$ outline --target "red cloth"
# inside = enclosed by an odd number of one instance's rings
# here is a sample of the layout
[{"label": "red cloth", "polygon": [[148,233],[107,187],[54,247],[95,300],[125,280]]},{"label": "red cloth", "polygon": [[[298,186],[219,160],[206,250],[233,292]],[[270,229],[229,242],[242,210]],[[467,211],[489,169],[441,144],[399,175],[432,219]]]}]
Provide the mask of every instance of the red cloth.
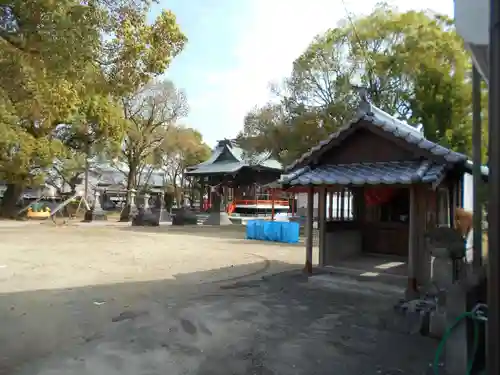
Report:
[{"label": "red cloth", "polygon": [[367,206],[379,205],[389,202],[392,197],[394,193],[394,189],[389,187],[376,187],[374,188],[370,188],[365,190],[365,201]]}]

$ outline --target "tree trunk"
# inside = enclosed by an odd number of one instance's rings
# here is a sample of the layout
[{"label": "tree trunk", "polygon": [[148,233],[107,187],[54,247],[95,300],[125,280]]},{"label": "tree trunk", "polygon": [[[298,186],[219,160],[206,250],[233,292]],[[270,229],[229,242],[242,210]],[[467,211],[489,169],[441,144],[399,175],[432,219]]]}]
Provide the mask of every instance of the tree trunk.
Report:
[{"label": "tree trunk", "polygon": [[7,184],[7,188],[4,193],[1,203],[0,216],[7,218],[16,218],[18,210],[17,203],[22,194],[24,189],[23,185],[17,184]]}]

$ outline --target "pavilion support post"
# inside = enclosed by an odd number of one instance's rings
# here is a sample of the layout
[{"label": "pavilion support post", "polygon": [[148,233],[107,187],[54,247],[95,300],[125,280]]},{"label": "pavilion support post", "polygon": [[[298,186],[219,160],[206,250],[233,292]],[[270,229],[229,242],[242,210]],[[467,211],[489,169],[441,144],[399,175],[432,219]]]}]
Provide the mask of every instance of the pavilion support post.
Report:
[{"label": "pavilion support post", "polygon": [[425,232],[432,227],[428,225],[427,219],[428,205],[427,192],[423,186],[415,186],[416,193],[417,209],[416,208],[417,222],[416,228],[417,232],[416,236],[417,238],[417,253],[416,258],[418,258],[418,263],[415,274],[417,279],[417,284],[420,286],[427,287],[431,280],[431,257],[425,239]]},{"label": "pavilion support post", "polygon": [[417,190],[416,192],[416,186],[412,185],[409,188],[409,227],[408,266],[408,280],[406,292],[406,299],[411,300],[417,298],[418,294],[417,289],[417,270],[419,261],[418,246],[419,246],[418,229]]},{"label": "pavilion support post", "polygon": [[275,189],[273,188],[271,188],[271,198],[272,202],[271,217],[271,221],[274,221],[275,219]]},{"label": "pavilion support post", "polygon": [[327,193],[326,188],[322,187],[319,191],[318,198],[318,218],[319,240],[319,265],[324,267],[324,263],[326,252],[326,215]]},{"label": "pavilion support post", "polygon": [[451,227],[455,227],[455,216],[456,208],[457,208],[459,204],[457,194],[457,185],[454,181],[453,184],[448,188],[449,196],[450,207],[449,208],[449,222]]},{"label": "pavilion support post", "polygon": [[200,195],[199,202],[199,211],[202,212],[203,212],[204,208],[204,198],[206,187],[205,189],[205,184],[202,177],[200,182],[199,197]]},{"label": "pavilion support post", "polygon": [[313,235],[314,235],[313,231],[314,211],[314,187],[310,186],[307,193],[307,204],[306,227],[306,255],[305,272],[312,275],[312,269],[313,247]]},{"label": "pavilion support post", "polygon": [[223,189],[223,202],[222,206],[225,212],[227,212],[227,210],[229,202],[229,188],[226,186],[225,186],[221,189]]}]

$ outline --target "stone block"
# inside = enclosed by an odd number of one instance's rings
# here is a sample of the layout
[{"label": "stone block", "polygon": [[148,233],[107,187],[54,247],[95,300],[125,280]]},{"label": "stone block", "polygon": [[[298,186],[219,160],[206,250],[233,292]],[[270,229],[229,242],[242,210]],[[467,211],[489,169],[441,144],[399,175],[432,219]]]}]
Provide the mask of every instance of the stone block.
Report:
[{"label": "stone block", "polygon": [[211,212],[207,218],[203,223],[203,225],[209,225],[220,226],[231,225],[233,224],[228,215],[226,212]]},{"label": "stone block", "polygon": [[137,215],[134,216],[132,220],[132,226],[159,226],[160,219],[159,215],[154,213],[145,211],[144,208],[140,208],[138,211]]},{"label": "stone block", "polygon": [[183,208],[180,208],[172,219],[172,225],[180,226],[187,225],[197,225],[198,223],[198,219],[197,215],[193,212],[187,209]]},{"label": "stone block", "polygon": [[85,212],[83,222],[101,221],[105,221],[107,220],[107,216],[105,212],[106,211],[100,210],[90,209]]}]

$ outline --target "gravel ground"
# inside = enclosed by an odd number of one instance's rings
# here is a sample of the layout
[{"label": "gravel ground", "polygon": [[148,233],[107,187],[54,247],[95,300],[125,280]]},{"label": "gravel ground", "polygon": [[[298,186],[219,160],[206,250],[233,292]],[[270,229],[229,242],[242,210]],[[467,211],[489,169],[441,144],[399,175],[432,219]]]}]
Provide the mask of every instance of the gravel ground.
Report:
[{"label": "gravel ground", "polygon": [[431,340],[403,334],[394,323],[392,305],[398,296],[387,293],[358,293],[352,287],[349,291],[315,288],[299,272],[305,255],[303,247],[244,241],[242,231],[226,228],[133,228],[122,226],[76,226],[58,227],[31,224],[7,227],[0,224],[0,322],[0,374],[78,375],[235,374],[423,374],[427,372],[434,344]]}]

